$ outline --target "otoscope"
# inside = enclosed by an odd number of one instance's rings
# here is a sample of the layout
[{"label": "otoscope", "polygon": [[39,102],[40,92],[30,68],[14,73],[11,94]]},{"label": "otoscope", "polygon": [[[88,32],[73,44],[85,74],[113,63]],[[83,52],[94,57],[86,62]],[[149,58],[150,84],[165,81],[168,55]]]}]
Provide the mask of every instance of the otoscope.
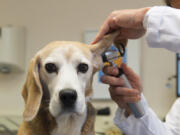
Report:
[{"label": "otoscope", "polygon": [[[125,54],[125,48],[124,44],[121,43],[115,46],[117,47],[113,47],[113,50],[111,46],[107,51],[106,51],[102,54],[102,58],[104,63],[104,65],[109,64],[112,66],[117,67],[119,71],[119,72],[118,76],[115,77],[121,77],[124,81],[126,87],[128,88],[132,88],[132,87],[129,81],[123,71],[118,65],[117,63],[119,59],[123,59],[122,58]],[[136,103],[128,103],[128,105],[130,108],[132,112],[136,118],[141,118],[144,114],[144,109],[140,101]]]}]

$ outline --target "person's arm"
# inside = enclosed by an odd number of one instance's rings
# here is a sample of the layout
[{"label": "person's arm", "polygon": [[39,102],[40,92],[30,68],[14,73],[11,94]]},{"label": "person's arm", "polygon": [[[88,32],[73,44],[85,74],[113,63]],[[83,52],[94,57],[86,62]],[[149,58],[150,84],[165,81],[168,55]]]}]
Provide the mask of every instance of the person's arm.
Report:
[{"label": "person's arm", "polygon": [[150,47],[161,48],[165,48],[171,51],[176,52],[180,52],[180,9],[177,9],[169,7],[164,6],[161,6],[157,7],[152,7],[146,14],[144,18],[144,24],[143,22],[144,27],[146,30],[146,37],[148,44]]},{"label": "person's arm", "polygon": [[120,33],[118,37],[117,36],[117,40],[126,39],[136,39],[141,37],[145,34],[145,30],[143,26],[143,22],[145,14],[150,10],[150,7],[144,7],[146,8],[135,9],[131,9],[119,10],[111,12],[110,14],[104,22],[100,28],[100,29],[97,35],[92,43],[93,44],[97,43],[99,41],[103,38],[103,36],[109,33],[118,30],[116,31],[120,31]]},{"label": "person's arm", "polygon": [[[132,86],[132,88],[126,88],[122,79],[123,78],[117,78],[118,73],[119,73],[117,68],[113,67],[105,67],[103,70],[105,74],[101,79],[102,82],[110,85],[109,91],[110,91],[111,98],[116,102],[119,107],[117,111],[114,119],[117,126],[127,135],[177,135],[175,134],[171,134],[174,132],[171,132],[170,128],[172,127],[168,126],[168,124],[164,125],[164,123],[160,121],[156,115],[151,109],[148,105],[142,93],[141,94],[142,88],[141,82],[138,76],[134,73],[132,69],[128,67],[124,64],[122,64],[121,67],[123,69],[124,73]],[[134,117],[130,109],[127,105],[127,103],[135,103],[137,102],[140,101],[145,111],[145,112],[144,116],[139,119]],[[174,119],[177,121],[179,120]]]},{"label": "person's arm", "polygon": [[144,96],[142,94],[142,98],[141,102],[142,102],[145,109],[145,114],[141,119],[137,119],[132,115],[128,116],[130,117],[125,117],[124,113],[124,109],[118,108],[114,119],[115,124],[125,133],[128,135],[179,135],[180,131],[180,98],[177,99],[169,112],[166,117],[166,122],[164,123],[161,122],[151,108],[149,108],[146,101],[145,100]]},{"label": "person's arm", "polygon": [[149,46],[152,47],[161,48],[165,48],[171,51],[176,52],[180,52],[180,9],[177,9],[165,6],[157,6],[157,7],[134,9],[120,10],[112,12],[107,18],[104,22],[104,23],[101,27],[96,37],[92,43],[93,44],[97,42],[102,39],[103,36],[115,30],[120,31],[120,33],[116,40],[127,39],[136,39],[142,37],[146,32],[146,38]]},{"label": "person's arm", "polygon": [[142,99],[141,101],[145,110],[145,115],[139,119],[135,118],[134,115],[131,114],[130,116],[126,117],[125,118],[124,110],[119,107],[116,112],[116,114],[114,120],[115,124],[127,135],[179,135],[177,134],[173,134],[169,128],[168,129],[168,125],[166,125],[160,120],[159,119],[156,115],[151,108],[149,108],[142,94]]}]

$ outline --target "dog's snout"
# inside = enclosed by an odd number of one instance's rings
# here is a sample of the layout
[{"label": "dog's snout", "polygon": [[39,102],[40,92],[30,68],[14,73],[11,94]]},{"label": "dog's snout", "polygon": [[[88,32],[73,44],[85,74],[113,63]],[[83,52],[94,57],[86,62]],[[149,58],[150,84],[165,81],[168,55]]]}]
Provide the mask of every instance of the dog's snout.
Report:
[{"label": "dog's snout", "polygon": [[64,89],[60,91],[59,96],[60,100],[63,104],[65,107],[71,107],[75,104],[77,97],[77,92],[75,90],[69,89]]}]

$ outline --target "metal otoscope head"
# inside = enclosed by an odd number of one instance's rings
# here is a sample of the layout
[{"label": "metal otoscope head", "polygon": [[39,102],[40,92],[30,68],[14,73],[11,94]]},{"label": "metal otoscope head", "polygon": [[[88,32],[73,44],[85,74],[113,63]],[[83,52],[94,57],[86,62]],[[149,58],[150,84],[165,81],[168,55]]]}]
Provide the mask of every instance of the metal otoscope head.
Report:
[{"label": "metal otoscope head", "polygon": [[119,58],[119,57],[123,57],[125,53],[125,48],[123,44],[121,44],[115,47],[112,48],[114,49],[110,48],[105,52],[102,54],[103,62],[110,62],[110,63]]}]

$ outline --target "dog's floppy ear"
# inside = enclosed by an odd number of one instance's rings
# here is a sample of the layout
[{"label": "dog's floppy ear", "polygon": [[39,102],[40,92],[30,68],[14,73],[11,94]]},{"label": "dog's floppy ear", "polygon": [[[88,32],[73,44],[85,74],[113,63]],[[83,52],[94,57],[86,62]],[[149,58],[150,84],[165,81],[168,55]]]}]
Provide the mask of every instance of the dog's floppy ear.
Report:
[{"label": "dog's floppy ear", "polygon": [[[99,69],[102,65],[102,61],[101,54],[107,50],[112,44],[117,36],[118,36],[119,32],[115,32],[104,36],[102,40],[101,40],[97,43],[93,45],[90,45],[90,49],[93,54],[93,61],[95,69]],[[127,44],[127,40],[126,39],[124,40],[120,40],[117,42],[116,40],[115,46],[118,43],[123,43],[125,45]]]},{"label": "dog's floppy ear", "polygon": [[22,95],[24,99],[25,103],[25,109],[23,115],[24,120],[26,121],[30,121],[34,119],[38,112],[40,107],[42,96],[42,87],[40,81],[39,71],[40,65],[40,59],[39,55],[36,55],[31,61],[28,72],[27,78],[22,91]]}]

